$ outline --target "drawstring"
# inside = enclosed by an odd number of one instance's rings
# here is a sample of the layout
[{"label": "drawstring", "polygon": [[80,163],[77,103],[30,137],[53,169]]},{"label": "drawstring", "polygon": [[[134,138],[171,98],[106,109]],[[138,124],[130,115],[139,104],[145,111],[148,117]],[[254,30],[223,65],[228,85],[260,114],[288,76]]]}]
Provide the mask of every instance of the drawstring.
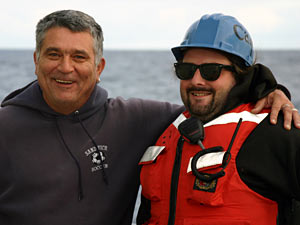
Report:
[{"label": "drawstring", "polygon": [[236,127],[233,135],[231,139],[230,143],[226,152],[224,156],[223,165],[222,164],[223,169],[225,169],[229,163],[229,162],[231,158],[231,154],[230,152],[233,145],[235,139],[237,135],[237,133],[240,127],[242,122],[242,118],[240,118]]},{"label": "drawstring", "polygon": [[102,155],[104,155],[104,152],[101,152],[98,146],[95,141],[89,133],[83,123],[79,115],[79,111],[76,111],[75,114],[77,116],[78,120],[81,125],[83,129],[91,140],[95,147],[99,155],[100,164],[102,168],[102,174],[104,182],[108,185],[108,180],[105,170],[104,163],[102,159]]},{"label": "drawstring", "polygon": [[80,165],[78,161],[69,148],[65,141],[61,131],[59,127],[57,119],[56,120],[56,125],[59,132],[59,134],[68,152],[71,156],[75,162],[76,165],[78,170],[78,183],[79,193],[78,198],[80,202],[83,198],[83,192],[82,181],[82,177]]}]

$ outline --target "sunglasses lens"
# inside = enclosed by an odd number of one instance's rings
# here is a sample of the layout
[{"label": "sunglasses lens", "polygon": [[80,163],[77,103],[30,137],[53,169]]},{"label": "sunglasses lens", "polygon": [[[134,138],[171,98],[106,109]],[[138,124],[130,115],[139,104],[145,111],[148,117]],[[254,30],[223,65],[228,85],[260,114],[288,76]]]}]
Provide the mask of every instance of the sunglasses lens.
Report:
[{"label": "sunglasses lens", "polygon": [[182,63],[176,63],[175,66],[175,71],[178,78],[182,80],[186,80],[191,79],[194,75],[195,72],[197,68],[196,66],[192,64]]},{"label": "sunglasses lens", "polygon": [[221,69],[221,67],[219,65],[215,64],[203,64],[200,68],[201,76],[206,80],[210,81],[214,81],[218,79],[220,75]]},{"label": "sunglasses lens", "polygon": [[229,69],[227,70],[234,71],[234,69],[229,66],[220,64],[212,63],[197,65],[190,63],[176,63],[174,64],[175,68],[175,71],[178,78],[182,80],[187,80],[192,79],[197,69],[198,69],[199,67],[202,78],[208,81],[213,81],[217,80],[220,76],[220,75],[222,68]]}]

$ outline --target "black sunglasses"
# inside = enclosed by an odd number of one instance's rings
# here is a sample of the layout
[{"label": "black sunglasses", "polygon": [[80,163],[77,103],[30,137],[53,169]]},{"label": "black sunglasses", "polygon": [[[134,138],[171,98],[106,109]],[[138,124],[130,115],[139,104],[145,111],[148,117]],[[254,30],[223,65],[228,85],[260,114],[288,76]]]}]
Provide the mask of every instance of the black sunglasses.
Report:
[{"label": "black sunglasses", "polygon": [[218,79],[223,68],[233,72],[235,72],[235,70],[233,66],[220,64],[214,63],[210,63],[197,65],[192,63],[174,63],[174,64],[176,75],[179,79],[183,80],[187,80],[192,79],[197,69],[199,69],[201,75],[203,79],[210,81],[214,81]]}]

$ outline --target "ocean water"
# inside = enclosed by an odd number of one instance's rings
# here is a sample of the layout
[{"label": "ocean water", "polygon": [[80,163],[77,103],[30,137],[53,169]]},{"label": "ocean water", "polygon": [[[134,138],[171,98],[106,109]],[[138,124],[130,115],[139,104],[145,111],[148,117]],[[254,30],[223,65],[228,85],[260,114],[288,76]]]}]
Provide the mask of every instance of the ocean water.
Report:
[{"label": "ocean water", "polygon": [[[116,51],[108,50],[103,53],[106,60],[106,66],[101,76],[101,81],[99,85],[105,88],[108,92],[110,97],[123,96],[124,98],[137,97],[171,102],[180,104],[179,85],[178,81],[174,74],[173,67],[174,58],[170,51]],[[0,50],[0,102],[10,92],[25,85],[36,78],[34,73],[33,50]],[[283,51],[285,50],[273,51],[257,51],[257,61],[266,65],[272,70],[278,82],[288,88],[292,95],[292,100],[296,107],[300,109],[300,51]]]},{"label": "ocean water", "polygon": [[[115,51],[110,50],[103,53],[106,60],[106,66],[101,76],[101,81],[99,85],[105,88],[108,92],[110,97],[123,96],[124,98],[137,97],[171,102],[181,104],[179,92],[179,83],[174,74],[173,68],[174,58],[170,51]],[[9,93],[14,90],[22,87],[36,78],[34,73],[33,50],[0,50],[0,102]],[[297,108],[300,109],[300,50],[296,51],[286,51],[282,50],[278,51],[273,50],[271,51],[257,51],[257,62],[262,63],[269,67],[273,72],[278,82],[288,88],[292,96],[292,101]]]}]

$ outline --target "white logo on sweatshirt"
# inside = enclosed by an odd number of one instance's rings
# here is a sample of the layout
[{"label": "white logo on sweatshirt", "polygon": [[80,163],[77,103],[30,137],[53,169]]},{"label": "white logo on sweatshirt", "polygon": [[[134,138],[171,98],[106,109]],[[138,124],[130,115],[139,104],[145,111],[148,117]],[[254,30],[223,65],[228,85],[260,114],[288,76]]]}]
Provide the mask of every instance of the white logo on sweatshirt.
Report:
[{"label": "white logo on sweatshirt", "polygon": [[[105,145],[98,145],[98,147],[99,151],[98,152],[95,146],[90,148],[85,151],[85,155],[88,157],[90,157],[91,161],[93,164],[93,166],[91,168],[91,172],[95,172],[102,169],[102,167],[107,168],[108,168],[108,164],[105,161],[105,155],[104,151],[107,151],[108,147]],[[102,160],[102,164],[101,162]]]}]

